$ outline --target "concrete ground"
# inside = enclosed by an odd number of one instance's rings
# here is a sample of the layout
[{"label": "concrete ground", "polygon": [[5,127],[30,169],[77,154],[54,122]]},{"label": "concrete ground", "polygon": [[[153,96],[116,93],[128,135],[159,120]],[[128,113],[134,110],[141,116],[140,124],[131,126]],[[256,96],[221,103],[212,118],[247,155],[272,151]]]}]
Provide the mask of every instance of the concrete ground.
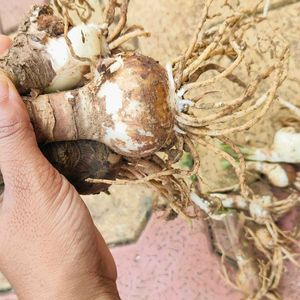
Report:
[{"label": "concrete ground", "polygon": [[[212,253],[205,226],[202,222],[194,222],[192,229],[182,220],[178,218],[174,221],[167,222],[157,214],[151,215],[151,203],[155,196],[152,191],[143,186],[135,187],[113,187],[111,197],[106,195],[86,197],[85,200],[92,214],[96,224],[110,246],[118,267],[119,275],[118,285],[122,299],[128,300],[143,299],[173,300],[190,299],[200,300],[213,299],[217,300],[236,299],[241,299],[242,295],[235,292],[226,285],[219,272],[219,265],[218,260]],[[140,44],[141,51],[156,58],[164,64],[171,58],[175,57],[184,50],[197,22],[203,1],[199,0],[152,0],[150,6],[148,1],[132,0],[129,21],[141,24],[153,34],[149,40],[143,40]],[[280,92],[282,97],[299,104],[300,87],[299,83],[300,73],[298,69],[300,64],[300,2],[293,0],[271,0],[274,9],[270,14],[270,19],[272,24],[279,27],[291,45],[291,60],[289,77]],[[21,17],[33,1],[29,0],[12,1],[8,0],[1,0],[0,17],[3,33],[9,33],[14,30]],[[299,292],[300,284],[300,273],[290,267],[287,272],[283,283],[286,299],[296,300],[300,298]],[[5,294],[0,300],[17,299],[13,294]],[[5,281],[0,278],[0,288],[9,287]]]}]

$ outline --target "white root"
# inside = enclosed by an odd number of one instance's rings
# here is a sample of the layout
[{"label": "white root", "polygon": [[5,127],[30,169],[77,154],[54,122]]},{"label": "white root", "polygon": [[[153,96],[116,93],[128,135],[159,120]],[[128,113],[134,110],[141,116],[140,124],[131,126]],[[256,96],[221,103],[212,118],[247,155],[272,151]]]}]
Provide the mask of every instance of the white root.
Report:
[{"label": "white root", "polygon": [[176,84],[174,79],[172,67],[170,63],[169,62],[166,66],[166,71],[168,76],[170,95],[170,103],[173,108],[176,112],[182,112],[186,111],[189,107],[191,107],[195,105],[194,101],[188,99],[184,99],[183,97],[184,93],[181,89],[177,93],[176,90]]},{"label": "white root", "polygon": [[[257,197],[250,202],[241,196],[239,195],[231,195],[229,196],[225,194],[210,194],[217,198],[221,201],[223,208],[235,209],[239,209],[249,211],[250,215],[256,222],[260,224],[264,224],[272,219],[270,208],[272,201],[272,197],[268,196]],[[223,214],[214,214],[211,203],[197,195],[196,193],[192,192],[190,195],[190,200],[194,203],[211,218],[215,220],[220,220],[223,218]]]},{"label": "white root", "polygon": [[287,108],[296,115],[299,119],[300,121],[300,108],[299,108],[290,102],[285,100],[281,98],[279,98],[279,103],[283,106]]},{"label": "white root", "polygon": [[170,63],[166,64],[166,71],[168,78],[169,90],[170,100],[170,104],[173,110],[176,111],[176,88],[174,79],[173,74],[172,67]]},{"label": "white root", "polygon": [[249,212],[253,219],[259,224],[265,224],[271,221],[272,220],[272,216],[270,207],[272,204],[272,197],[270,196],[262,196],[260,197],[256,197],[250,202],[249,207]]},{"label": "white root", "polygon": [[269,10],[271,2],[271,0],[265,0],[263,12],[263,17],[267,17],[268,15]]},{"label": "white root", "polygon": [[277,131],[274,138],[273,144],[271,148],[267,148],[247,149],[246,159],[256,161],[276,162],[291,163],[300,163],[300,133],[296,131],[296,129],[292,127],[286,127]]},{"label": "white root", "polygon": [[257,223],[261,224],[265,224],[273,219],[277,219],[281,217],[288,212],[297,205],[298,205],[300,200],[297,194],[293,193],[287,198],[283,200],[279,200],[273,196],[269,195],[259,196],[255,196],[252,200],[246,199],[240,195],[232,194],[213,193],[209,195],[220,200],[222,204],[223,208],[230,209],[236,209],[242,211],[247,211],[250,215]]},{"label": "white root", "polygon": [[223,214],[215,214],[213,211],[212,203],[209,202],[209,201],[202,198],[200,196],[193,192],[191,192],[190,195],[190,200],[197,206],[212,219],[217,220],[222,220],[223,216],[224,218]]},{"label": "white root", "polygon": [[190,198],[193,203],[195,204],[208,215],[211,214],[211,207],[210,203],[206,200],[197,195],[196,193],[192,192],[190,194]]},{"label": "white root", "polygon": [[246,169],[251,171],[255,171],[260,173],[266,176],[271,184],[274,186],[281,187],[288,187],[291,183],[288,176],[287,171],[284,167],[279,164],[270,163],[264,162],[259,162],[261,161],[257,162],[246,162]]},{"label": "white root", "polygon": [[212,193],[214,194],[209,194],[213,197],[220,199],[224,208],[234,209],[247,210],[249,209],[249,201],[248,201],[243,197],[240,195],[227,194],[219,193]]}]

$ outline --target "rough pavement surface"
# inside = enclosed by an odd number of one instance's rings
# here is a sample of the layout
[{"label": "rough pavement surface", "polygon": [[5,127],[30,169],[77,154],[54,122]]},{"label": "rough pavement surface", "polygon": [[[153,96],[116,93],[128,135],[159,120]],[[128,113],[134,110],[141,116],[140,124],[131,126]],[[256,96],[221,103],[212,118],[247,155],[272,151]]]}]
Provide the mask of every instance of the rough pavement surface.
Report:
[{"label": "rough pavement surface", "polygon": [[33,3],[37,3],[35,4],[46,2],[45,0],[34,0],[36,1],[28,0],[20,0],[16,1],[8,0],[1,0],[0,3],[0,33],[4,34],[8,34],[15,30],[17,27],[20,21],[30,8]]}]

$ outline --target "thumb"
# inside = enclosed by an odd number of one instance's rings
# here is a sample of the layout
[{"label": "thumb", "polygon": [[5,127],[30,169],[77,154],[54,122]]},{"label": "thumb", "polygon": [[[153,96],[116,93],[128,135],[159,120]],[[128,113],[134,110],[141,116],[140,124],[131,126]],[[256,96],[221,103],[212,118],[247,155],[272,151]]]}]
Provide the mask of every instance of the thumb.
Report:
[{"label": "thumb", "polygon": [[5,190],[10,189],[14,190],[16,188],[26,190],[30,181],[28,177],[32,177],[36,169],[41,169],[42,165],[48,166],[48,163],[41,153],[38,148],[33,129],[31,125],[29,117],[22,99],[11,81],[3,75],[0,75],[0,167],[3,177],[5,185]]}]

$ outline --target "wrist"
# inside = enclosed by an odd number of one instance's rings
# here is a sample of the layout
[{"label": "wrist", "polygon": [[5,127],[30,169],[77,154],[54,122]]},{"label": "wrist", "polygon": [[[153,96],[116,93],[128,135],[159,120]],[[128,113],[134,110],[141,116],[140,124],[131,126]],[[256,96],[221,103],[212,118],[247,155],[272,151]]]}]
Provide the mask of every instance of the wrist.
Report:
[{"label": "wrist", "polygon": [[118,300],[120,299],[115,281],[111,279],[92,275],[81,277],[83,276],[77,276],[70,278],[66,278],[58,277],[51,281],[48,275],[44,275],[42,280],[38,280],[32,285],[27,285],[24,289],[24,286],[16,290],[19,297],[23,300],[39,299],[48,300],[56,299],[61,300]]},{"label": "wrist", "polygon": [[[80,278],[75,280],[58,284],[58,285],[54,291],[46,293],[50,295],[44,298],[42,299],[76,300],[120,300],[115,282],[109,279],[100,277],[97,278],[93,277],[88,277],[84,279]],[[30,298],[33,299],[38,299],[36,298]]]}]

